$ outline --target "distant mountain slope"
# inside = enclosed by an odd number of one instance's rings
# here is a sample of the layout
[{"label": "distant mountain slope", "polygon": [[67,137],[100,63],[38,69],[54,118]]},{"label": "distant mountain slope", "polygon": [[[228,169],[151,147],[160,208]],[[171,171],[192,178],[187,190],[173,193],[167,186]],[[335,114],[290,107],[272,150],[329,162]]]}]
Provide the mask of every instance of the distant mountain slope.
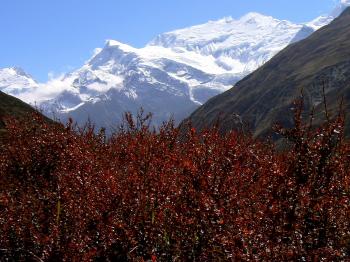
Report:
[{"label": "distant mountain slope", "polygon": [[274,123],[278,121],[290,126],[292,121],[290,106],[293,100],[300,95],[301,88],[304,92],[306,111],[310,111],[311,107],[316,106],[316,120],[320,121],[323,115],[322,94],[322,87],[324,82],[330,110],[334,112],[338,106],[339,100],[343,95],[347,106],[347,112],[350,112],[350,8],[348,8],[336,19],[332,23],[316,32],[306,39],[287,47],[259,69],[239,82],[231,89],[211,99],[192,114],[189,118],[198,129],[213,125],[219,115],[222,120],[222,130],[226,131],[236,127],[234,114],[238,114],[243,120],[251,125],[257,136],[266,134]]}]

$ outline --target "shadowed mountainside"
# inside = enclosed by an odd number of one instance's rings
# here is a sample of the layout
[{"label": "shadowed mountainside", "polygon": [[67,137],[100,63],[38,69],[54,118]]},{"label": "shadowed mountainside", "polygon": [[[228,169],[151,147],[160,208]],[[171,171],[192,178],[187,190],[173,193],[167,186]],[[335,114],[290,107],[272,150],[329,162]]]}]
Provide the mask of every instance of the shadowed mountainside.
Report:
[{"label": "shadowed mountainside", "polygon": [[[16,98],[6,94],[0,91],[0,134],[4,132],[5,128],[4,117],[14,117],[19,119],[21,118],[28,117],[28,115],[36,112],[36,110],[31,107],[31,106]],[[46,119],[50,122],[51,120]]]}]

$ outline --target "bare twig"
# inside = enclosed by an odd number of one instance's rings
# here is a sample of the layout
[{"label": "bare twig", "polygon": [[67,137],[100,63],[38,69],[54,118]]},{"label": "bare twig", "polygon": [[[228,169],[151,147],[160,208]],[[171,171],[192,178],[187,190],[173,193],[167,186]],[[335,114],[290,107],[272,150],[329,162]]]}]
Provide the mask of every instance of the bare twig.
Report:
[{"label": "bare twig", "polygon": [[129,254],[136,250],[138,247],[139,246],[136,246],[130,250],[129,253]]}]

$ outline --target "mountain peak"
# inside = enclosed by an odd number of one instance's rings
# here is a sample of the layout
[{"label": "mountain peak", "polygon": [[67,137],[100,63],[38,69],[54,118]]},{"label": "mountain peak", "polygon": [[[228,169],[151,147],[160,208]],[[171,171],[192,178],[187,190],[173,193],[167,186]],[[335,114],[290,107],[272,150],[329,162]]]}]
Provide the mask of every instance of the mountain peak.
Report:
[{"label": "mountain peak", "polygon": [[125,52],[134,52],[135,50],[136,49],[128,45],[115,40],[107,40],[105,46],[105,48],[117,48]]},{"label": "mountain peak", "polygon": [[227,17],[223,17],[223,18],[216,21],[210,21],[211,23],[220,22],[226,23],[230,23],[235,20],[230,16],[225,16]]},{"label": "mountain peak", "polygon": [[30,79],[32,79],[32,76],[24,71],[21,67],[15,66],[14,67],[2,68],[0,70],[1,76],[6,75],[16,77],[22,77]]},{"label": "mountain peak", "polygon": [[20,67],[16,66],[15,66],[11,68],[17,75],[23,76],[28,78],[32,78],[33,77],[26,72]]},{"label": "mountain peak", "polygon": [[37,82],[28,74],[22,69],[19,67],[11,67],[9,68],[4,68],[0,69],[0,91],[20,97],[19,93],[23,93],[29,91],[38,86]]},{"label": "mountain peak", "polygon": [[273,16],[264,15],[260,13],[254,12],[250,12],[240,18],[237,22],[245,26],[249,26],[257,27],[255,26],[261,27],[259,26],[265,27],[276,25],[276,23],[282,22],[281,21],[272,17]]},{"label": "mountain peak", "polygon": [[265,18],[274,19],[270,16],[264,15],[260,13],[256,12],[250,12],[246,14],[239,19],[239,20],[243,20],[258,19],[267,19]]},{"label": "mountain peak", "polygon": [[116,40],[109,39],[105,41],[107,42],[105,43],[106,47],[119,46],[124,44]]}]

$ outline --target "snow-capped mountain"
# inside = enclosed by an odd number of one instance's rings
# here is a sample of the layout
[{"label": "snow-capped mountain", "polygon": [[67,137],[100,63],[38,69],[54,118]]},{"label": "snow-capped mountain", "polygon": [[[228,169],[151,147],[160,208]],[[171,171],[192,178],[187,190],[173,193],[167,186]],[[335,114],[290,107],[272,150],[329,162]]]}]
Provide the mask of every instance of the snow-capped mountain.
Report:
[{"label": "snow-capped mountain", "polygon": [[38,83],[28,74],[22,69],[18,67],[14,67],[12,68],[8,68],[0,69],[0,91],[11,94],[15,96],[18,96],[23,93],[28,92],[32,92],[34,88],[38,87]]},{"label": "snow-capped mountain", "polygon": [[198,106],[214,96],[230,88],[239,80],[266,62],[287,45],[305,38],[334,19],[345,7],[350,5],[350,0],[343,0],[329,16],[322,16],[308,23],[297,24],[256,13],[250,13],[238,19],[226,18],[200,25],[165,33],[158,36],[143,48],[135,48],[113,40],[108,40],[103,48],[99,49],[89,61],[79,69],[57,79],[51,80],[45,84],[38,84],[26,74],[17,69],[4,69],[0,71],[0,90],[18,97],[29,103],[40,105],[49,116],[53,112],[64,121],[69,115],[81,122],[91,119],[98,126],[109,127],[118,122],[124,111],[136,112],[141,106],[146,111],[154,113],[153,121],[157,125],[173,116],[176,121],[181,121]]},{"label": "snow-capped mountain", "polygon": [[149,112],[154,112],[153,120],[157,125],[173,116],[177,120],[181,120],[190,112],[209,98],[226,90],[229,85],[237,81],[241,76],[227,74],[225,70],[216,64],[214,58],[210,56],[203,56],[197,53],[180,49],[175,52],[170,49],[158,46],[148,46],[141,49],[137,49],[110,39],[103,49],[94,56],[80,69],[64,76],[59,82],[61,86],[66,86],[65,90],[51,99],[40,103],[45,108],[55,108],[63,117],[68,115],[81,121],[86,121],[88,117],[99,126],[108,126],[119,120],[123,111],[130,111],[135,112],[142,107]]},{"label": "snow-capped mountain", "polygon": [[268,60],[275,54],[287,45],[292,42],[298,33],[304,26],[300,24],[294,24],[288,21],[275,19],[269,16],[265,16],[257,13],[249,13],[238,20],[235,20],[230,17],[200,25],[167,33],[160,35],[149,44],[149,46],[159,46],[172,49],[176,51],[177,48],[184,48],[185,50],[195,52],[204,56],[212,56],[215,60],[215,64],[230,74],[246,74],[254,70]]},{"label": "snow-capped mountain", "polygon": [[[163,34],[150,42],[146,47],[138,49],[112,40],[107,41],[106,46],[92,58],[80,69],[65,76],[62,80],[70,88],[50,102],[54,102],[58,110],[77,119],[85,121],[88,116],[99,125],[109,125],[120,116],[123,111],[130,111],[134,112],[142,106],[147,111],[154,112],[154,123],[158,124],[172,116],[179,121],[186,117],[190,112],[213,96],[218,94],[230,88],[233,84],[268,60],[275,54],[295,39],[304,26],[255,13],[250,13],[239,19],[226,18],[216,21],[212,21],[202,25]],[[46,104],[45,108],[51,107]]]}]

